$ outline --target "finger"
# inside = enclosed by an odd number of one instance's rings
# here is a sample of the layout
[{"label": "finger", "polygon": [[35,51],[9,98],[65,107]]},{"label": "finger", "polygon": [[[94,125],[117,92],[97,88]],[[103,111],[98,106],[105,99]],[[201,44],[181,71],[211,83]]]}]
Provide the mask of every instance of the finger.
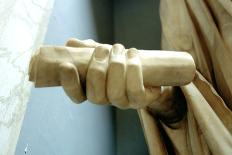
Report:
[{"label": "finger", "polygon": [[134,109],[142,108],[150,104],[159,96],[160,92],[160,88],[158,87],[151,87],[145,88],[143,84],[142,66],[141,63],[140,59],[138,55],[138,51],[136,49],[132,48],[133,49],[129,49],[127,53],[127,77],[126,81],[127,85],[127,93],[129,101],[129,104],[131,108],[136,108]]},{"label": "finger", "polygon": [[122,108],[124,108],[128,106],[128,100],[126,94],[126,62],[125,49],[123,45],[119,44],[116,44],[112,46],[111,53],[110,57],[108,70],[107,77],[107,95],[110,102],[111,103],[117,107]]},{"label": "finger", "polygon": [[142,74],[141,63],[138,57],[138,55],[137,50],[133,48],[134,49],[129,49],[127,52],[127,75],[126,79],[127,93],[129,101],[130,104],[128,105],[132,108],[136,108],[140,107],[143,102],[146,102],[144,101],[145,97],[145,89],[143,85],[143,79]]},{"label": "finger", "polygon": [[84,40],[80,40],[75,38],[71,38],[66,42],[66,46],[73,47],[82,47],[95,48],[99,46],[104,46],[109,49],[112,47],[111,45],[107,44],[101,44],[91,39]]},{"label": "finger", "polygon": [[180,89],[181,88],[169,86],[163,86],[159,98],[153,102],[153,103],[148,106],[151,112],[154,115],[162,121],[168,126],[172,128],[178,128],[178,127],[180,124],[180,120],[182,120],[186,113],[186,105],[184,97]]},{"label": "finger", "polygon": [[59,65],[59,73],[61,82],[61,86],[62,84],[64,90],[68,96],[69,96],[72,101],[76,103],[80,103],[86,100],[85,94],[83,92],[79,77],[78,71],[74,65],[70,63],[66,62]]},{"label": "finger", "polygon": [[161,87],[151,87],[147,86],[149,87],[145,87],[145,91],[146,101],[146,105],[148,105],[152,103],[156,100],[161,96]]},{"label": "finger", "polygon": [[108,103],[108,100],[106,94],[106,79],[108,64],[109,54],[109,50],[106,48],[102,46],[100,46],[95,48],[90,64],[87,73],[87,96],[88,100],[94,103],[99,104],[104,104]]},{"label": "finger", "polygon": [[100,44],[96,42],[95,41],[90,39],[86,40],[80,40],[75,38],[71,38],[66,42],[66,46],[73,47],[87,47],[96,48],[94,47],[100,46]]},{"label": "finger", "polygon": [[150,109],[152,109],[155,115],[158,111],[158,113],[164,112],[163,113],[167,114],[170,109],[172,106],[174,94],[174,87],[170,86],[162,86],[162,88],[160,92],[160,96],[159,97],[156,101],[149,105]]}]

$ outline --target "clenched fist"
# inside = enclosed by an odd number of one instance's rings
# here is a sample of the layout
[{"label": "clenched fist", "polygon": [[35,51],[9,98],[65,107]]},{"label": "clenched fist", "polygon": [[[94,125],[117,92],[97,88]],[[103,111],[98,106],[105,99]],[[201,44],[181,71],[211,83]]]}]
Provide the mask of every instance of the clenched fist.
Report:
[{"label": "clenched fist", "polygon": [[92,102],[98,104],[111,104],[117,107],[124,109],[131,108],[136,109],[145,107],[150,104],[151,104],[160,96],[161,92],[161,87],[152,87],[144,86],[143,81],[142,69],[140,60],[137,49],[133,48],[126,50],[123,45],[119,44],[114,44],[113,46],[105,44],[100,44],[92,40],[88,40],[82,41],[75,39],[71,39],[67,42],[66,46],[73,47],[88,47],[95,48],[94,52],[90,61],[88,67],[86,78],[86,83],[82,84],[79,76],[78,69],[73,63],[69,62],[63,62],[59,67],[59,71],[61,83],[66,93],[74,102],[78,103],[82,102],[87,99]]}]

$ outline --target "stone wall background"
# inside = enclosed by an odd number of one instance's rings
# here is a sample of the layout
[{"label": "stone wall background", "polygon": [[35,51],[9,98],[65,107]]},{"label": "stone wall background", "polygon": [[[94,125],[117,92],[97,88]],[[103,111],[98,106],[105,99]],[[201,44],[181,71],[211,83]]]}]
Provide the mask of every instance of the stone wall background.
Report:
[{"label": "stone wall background", "polygon": [[52,8],[53,4],[53,0],[41,0],[2,0],[0,3],[0,63],[0,136],[0,155],[10,155],[14,154],[14,153],[18,138],[28,99],[30,92],[31,85],[28,81],[28,77],[27,72],[30,59],[32,53],[40,46],[43,41],[45,34],[49,18]]}]

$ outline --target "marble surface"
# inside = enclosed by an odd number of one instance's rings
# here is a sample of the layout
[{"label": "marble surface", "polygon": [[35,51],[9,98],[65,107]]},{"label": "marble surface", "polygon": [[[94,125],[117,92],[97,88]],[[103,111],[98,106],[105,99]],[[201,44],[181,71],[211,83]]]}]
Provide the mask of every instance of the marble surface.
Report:
[{"label": "marble surface", "polygon": [[0,2],[0,18],[1,16],[0,25],[0,88],[0,138],[0,155],[7,155],[14,154],[14,152],[17,141],[21,126],[27,103],[28,97],[30,93],[31,84],[28,80],[27,69],[28,71],[28,66],[31,55],[41,44],[44,38],[49,18],[53,5],[53,0],[6,0]]}]

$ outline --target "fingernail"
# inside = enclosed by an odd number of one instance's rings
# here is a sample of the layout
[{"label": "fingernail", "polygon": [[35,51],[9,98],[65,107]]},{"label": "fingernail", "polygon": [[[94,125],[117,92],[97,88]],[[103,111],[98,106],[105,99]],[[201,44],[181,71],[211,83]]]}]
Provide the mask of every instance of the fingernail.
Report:
[{"label": "fingernail", "polygon": [[100,46],[95,48],[94,58],[97,60],[101,61],[106,59],[107,57],[108,59],[109,54],[109,50],[107,48]]},{"label": "fingernail", "polygon": [[135,48],[130,48],[127,52],[127,56],[128,58],[132,58],[137,57],[138,53],[138,50]]}]

